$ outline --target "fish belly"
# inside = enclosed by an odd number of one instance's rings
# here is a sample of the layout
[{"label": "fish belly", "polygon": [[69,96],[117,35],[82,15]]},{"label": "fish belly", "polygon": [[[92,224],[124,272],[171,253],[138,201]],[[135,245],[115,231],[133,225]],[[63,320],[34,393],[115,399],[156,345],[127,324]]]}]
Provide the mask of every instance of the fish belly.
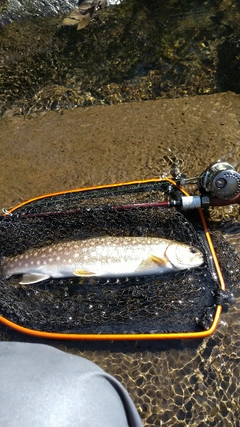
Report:
[{"label": "fish belly", "polygon": [[164,251],[160,251],[158,247],[153,246],[146,249],[142,247],[124,248],[109,248],[104,251],[99,251],[97,250],[93,253],[85,254],[86,258],[89,258],[89,262],[82,263],[82,274],[80,269],[79,274],[75,273],[77,275],[88,275],[87,272],[89,272],[89,276],[109,276],[107,277],[134,275],[157,274],[173,269],[172,265],[164,257]]}]

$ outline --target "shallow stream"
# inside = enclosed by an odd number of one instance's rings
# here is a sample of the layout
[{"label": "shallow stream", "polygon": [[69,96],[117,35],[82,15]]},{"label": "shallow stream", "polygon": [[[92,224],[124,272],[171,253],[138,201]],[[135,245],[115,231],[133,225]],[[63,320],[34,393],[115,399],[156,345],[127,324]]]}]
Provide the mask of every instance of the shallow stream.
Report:
[{"label": "shallow stream", "polygon": [[[0,1],[0,103],[0,154],[2,161],[2,171],[0,179],[0,207],[9,207],[35,195],[70,188],[145,178],[169,173],[170,169],[166,157],[178,156],[183,172],[190,176],[201,173],[211,162],[223,158],[239,170],[240,148],[240,87],[239,78],[240,34],[239,29],[240,7],[238,0],[193,1],[171,0],[166,2],[150,0],[123,0],[121,4],[95,11],[90,23],[80,31],[74,26],[63,26],[62,22],[77,2],[55,2],[63,5],[56,10],[45,14],[27,10],[13,13],[14,1]],[[95,343],[73,342],[68,344],[55,342],[50,343],[70,352],[82,355],[97,363],[120,380],[129,392],[140,413],[145,426],[224,426],[239,427],[240,367],[240,295],[238,286],[234,291],[237,302],[222,313],[220,325],[213,336],[202,341]],[[209,226],[231,245],[224,255],[231,271],[234,250],[240,256],[239,206],[211,209]],[[37,341],[1,328],[1,339]],[[239,276],[239,263],[235,263],[232,274]]]}]

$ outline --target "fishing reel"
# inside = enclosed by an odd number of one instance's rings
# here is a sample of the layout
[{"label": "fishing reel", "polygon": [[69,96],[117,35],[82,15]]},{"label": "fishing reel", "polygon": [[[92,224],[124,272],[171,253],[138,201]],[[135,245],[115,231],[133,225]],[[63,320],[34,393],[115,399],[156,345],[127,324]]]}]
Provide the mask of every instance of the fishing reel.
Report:
[{"label": "fishing reel", "polygon": [[236,203],[240,205],[240,173],[237,172],[233,166],[226,162],[219,161],[211,165],[198,177],[186,179],[180,172],[175,178],[178,184],[182,186],[192,184],[196,184],[201,195],[181,197],[181,201],[180,201],[182,209],[188,209],[199,208],[205,206],[222,206]]},{"label": "fishing reel", "polygon": [[206,193],[213,197],[216,197],[222,200],[232,200],[240,194],[240,175],[229,163],[223,162],[218,162],[213,164],[203,172],[200,176],[198,180],[198,188],[201,193]]}]

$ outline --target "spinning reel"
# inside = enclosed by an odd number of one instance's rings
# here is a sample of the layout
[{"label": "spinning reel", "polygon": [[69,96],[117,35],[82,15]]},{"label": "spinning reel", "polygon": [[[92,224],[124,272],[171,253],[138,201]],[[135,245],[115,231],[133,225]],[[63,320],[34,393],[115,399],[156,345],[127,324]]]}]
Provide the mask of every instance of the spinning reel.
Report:
[{"label": "spinning reel", "polygon": [[204,192],[223,200],[229,201],[240,195],[240,174],[229,164],[225,162],[220,162],[212,165],[205,171],[201,175],[198,180],[198,185],[200,192]]},{"label": "spinning reel", "polygon": [[179,173],[174,177],[179,185],[183,186],[195,183],[197,185],[200,195],[190,196],[183,196],[180,201],[176,201],[176,204],[180,206],[184,209],[188,209],[199,208],[205,206],[221,206],[233,204],[240,204],[240,175],[230,163],[220,161],[211,165],[198,177],[188,179],[184,177]]}]

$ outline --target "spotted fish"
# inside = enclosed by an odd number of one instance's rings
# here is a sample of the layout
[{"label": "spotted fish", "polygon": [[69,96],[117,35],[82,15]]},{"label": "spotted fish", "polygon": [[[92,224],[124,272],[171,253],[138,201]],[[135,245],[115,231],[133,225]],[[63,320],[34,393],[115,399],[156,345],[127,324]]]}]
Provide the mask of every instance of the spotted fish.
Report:
[{"label": "spotted fish", "polygon": [[3,273],[7,278],[16,275],[23,275],[19,284],[33,284],[51,278],[62,278],[78,276],[83,277],[116,277],[144,275],[156,275],[171,271],[181,270],[200,266],[203,262],[203,254],[197,248],[178,242],[161,238],[149,237],[115,237],[105,236],[73,241],[62,242],[37,249],[32,249],[28,250],[22,254],[14,257],[5,258],[2,267]]}]

